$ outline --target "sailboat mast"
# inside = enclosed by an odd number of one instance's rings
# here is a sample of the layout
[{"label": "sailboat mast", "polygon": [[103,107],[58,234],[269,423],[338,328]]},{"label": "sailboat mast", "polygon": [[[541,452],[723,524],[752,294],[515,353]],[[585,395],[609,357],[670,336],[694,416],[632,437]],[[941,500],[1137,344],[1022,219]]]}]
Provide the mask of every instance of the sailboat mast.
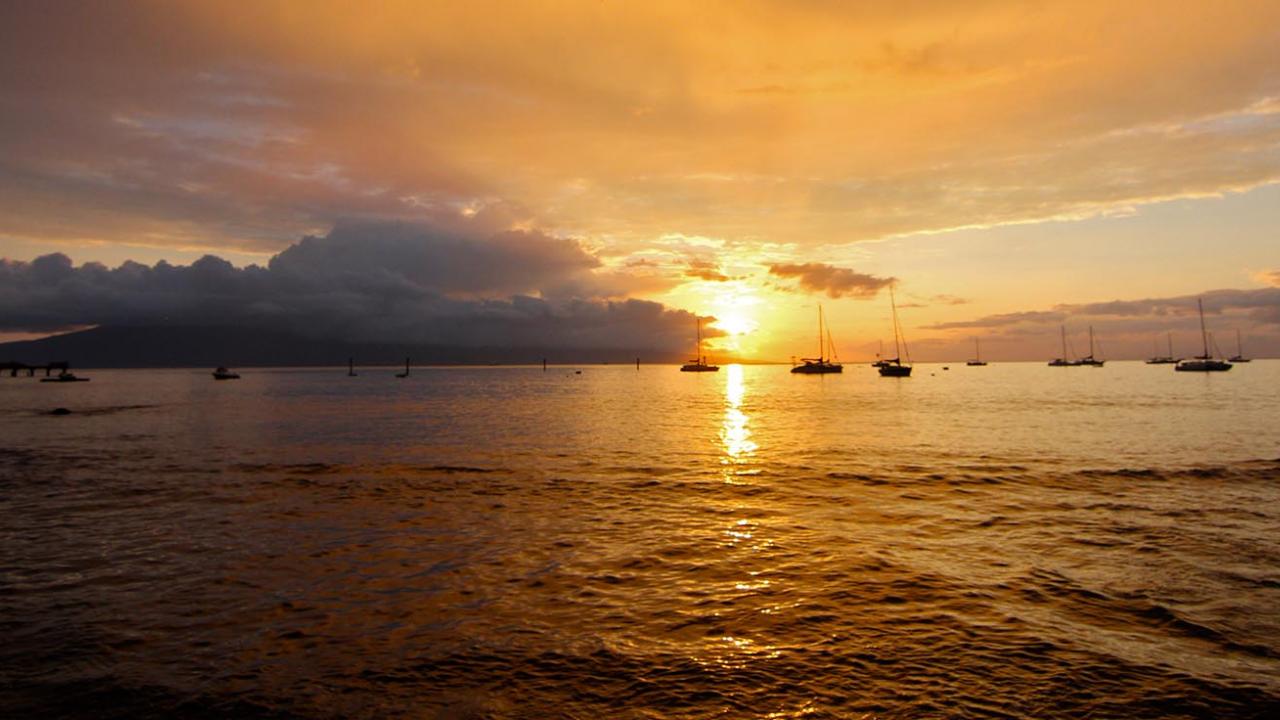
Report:
[{"label": "sailboat mast", "polygon": [[818,357],[820,362],[824,359],[823,354],[823,329],[824,323],[822,306],[820,303],[818,307],[819,311],[819,325],[818,329],[819,349]]},{"label": "sailboat mast", "polygon": [[1089,327],[1089,358],[1093,360],[1094,354],[1094,338],[1093,329],[1091,325]]},{"label": "sailboat mast", "polygon": [[700,321],[700,317],[695,316],[696,334],[696,344],[695,359],[700,361],[702,357],[701,348]]},{"label": "sailboat mast", "polygon": [[900,363],[901,357],[900,336],[898,324],[898,318],[896,312],[896,301],[894,293],[893,284],[890,285],[891,307],[892,312],[895,346],[895,357]]},{"label": "sailboat mast", "polygon": [[1204,327],[1204,301],[1197,297],[1196,301],[1196,305],[1201,313],[1201,341],[1204,346],[1204,355],[1201,357],[1208,357],[1208,332]]},{"label": "sailboat mast", "polygon": [[980,361],[981,357],[980,356],[980,347],[979,340],[976,336],[974,339],[975,343],[975,360]]},{"label": "sailboat mast", "polygon": [[1236,332],[1237,336],[1237,357],[1243,357],[1241,338],[1241,333],[1237,328]]},{"label": "sailboat mast", "polygon": [[1065,325],[1060,326],[1061,338],[1061,343],[1062,347],[1061,356],[1064,361],[1067,359],[1066,343],[1065,330]]},{"label": "sailboat mast", "polygon": [[1168,357],[1173,358],[1171,332],[1167,333],[1168,347]]}]

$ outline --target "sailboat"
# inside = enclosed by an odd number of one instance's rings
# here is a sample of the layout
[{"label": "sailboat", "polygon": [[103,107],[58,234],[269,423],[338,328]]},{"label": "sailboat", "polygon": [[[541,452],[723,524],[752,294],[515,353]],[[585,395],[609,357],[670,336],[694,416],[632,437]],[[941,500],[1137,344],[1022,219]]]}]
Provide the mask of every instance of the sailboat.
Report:
[{"label": "sailboat", "polygon": [[985,366],[989,363],[981,360],[979,340],[976,336],[974,339],[975,345],[975,358],[967,361],[966,366]]},{"label": "sailboat", "polygon": [[879,343],[879,351],[876,355],[877,360],[870,365],[877,368],[883,367],[889,363],[883,358],[884,353],[883,343],[882,339]]},{"label": "sailboat", "polygon": [[1049,362],[1048,365],[1054,367],[1069,367],[1078,366],[1079,362],[1067,359],[1067,347],[1065,329],[1065,325],[1060,328],[1061,334],[1062,352],[1060,357]]},{"label": "sailboat", "polygon": [[1168,354],[1164,356],[1154,355],[1152,357],[1145,361],[1145,364],[1176,364],[1179,360],[1173,356],[1171,333],[1168,333]]},{"label": "sailboat", "polygon": [[1179,361],[1175,366],[1175,371],[1192,372],[1205,372],[1228,371],[1233,367],[1231,363],[1213,359],[1209,352],[1209,341],[1204,319],[1202,299],[1197,299],[1202,334],[1203,354],[1192,359]]},{"label": "sailboat", "polygon": [[903,365],[901,358],[906,348],[905,338],[902,334],[896,310],[896,303],[892,283],[889,288],[890,292],[895,344],[895,357],[887,360],[877,370],[882,377],[910,377],[913,368],[910,363],[909,350],[906,351],[908,365]]},{"label": "sailboat", "polygon": [[1229,361],[1233,363],[1246,363],[1250,362],[1250,359],[1243,356],[1240,331],[1237,329],[1236,333],[1237,337],[1237,354],[1229,358]]},{"label": "sailboat", "polygon": [[719,370],[719,366],[707,364],[706,358],[702,353],[702,345],[700,328],[701,318],[695,318],[696,326],[697,341],[695,356],[691,361],[681,366],[680,372],[715,372]]},{"label": "sailboat", "polygon": [[[836,361],[834,348],[829,332],[826,328],[821,304],[819,304],[819,325],[818,329],[819,351],[817,358],[801,358],[802,364],[792,368],[790,372],[800,374],[818,374],[843,373],[843,365]],[[830,355],[827,354],[827,346],[830,342]]]},{"label": "sailboat", "polygon": [[1089,354],[1076,362],[1076,364],[1082,366],[1103,367],[1105,360],[1099,360],[1095,358],[1094,351],[1094,335],[1092,326],[1090,324],[1089,329]]},{"label": "sailboat", "polygon": [[407,357],[405,363],[405,370],[401,373],[396,373],[395,377],[400,378],[408,378],[410,374],[410,358]]}]

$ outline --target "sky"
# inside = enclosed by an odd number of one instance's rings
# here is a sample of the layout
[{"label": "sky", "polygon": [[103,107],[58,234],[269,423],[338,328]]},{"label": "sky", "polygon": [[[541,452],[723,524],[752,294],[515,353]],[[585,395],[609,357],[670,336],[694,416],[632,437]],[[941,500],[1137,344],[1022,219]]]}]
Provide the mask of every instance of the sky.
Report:
[{"label": "sky", "polygon": [[814,354],[820,302],[842,359],[868,359],[892,336],[888,289],[893,288],[912,355],[920,360],[963,360],[978,337],[989,360],[1055,358],[1062,325],[1080,347],[1091,324],[1107,357],[1141,357],[1171,332],[1179,355],[1199,349],[1195,299],[1203,296],[1210,328],[1229,354],[1240,331],[1250,355],[1280,355],[1280,3],[1272,2],[474,2],[53,2],[0,5],[0,338],[29,337],[95,325],[228,321],[320,336],[489,344],[523,338],[581,347],[642,337],[661,348],[692,346],[694,316],[707,318],[711,359],[780,360]]}]

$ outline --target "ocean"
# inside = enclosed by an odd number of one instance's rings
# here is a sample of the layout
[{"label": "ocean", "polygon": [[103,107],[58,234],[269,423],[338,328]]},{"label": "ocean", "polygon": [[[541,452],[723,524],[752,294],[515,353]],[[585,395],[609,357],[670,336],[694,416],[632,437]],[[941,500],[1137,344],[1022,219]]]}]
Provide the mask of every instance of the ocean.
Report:
[{"label": "ocean", "polygon": [[1220,374],[1176,374],[1171,367],[1112,361],[1103,368],[1050,368],[1041,363],[919,365],[910,379],[883,379],[864,364],[832,376],[792,376],[785,366],[729,366],[714,374],[683,374],[671,366],[417,368],[403,381],[388,368],[242,369],[241,380],[214,382],[206,370],[78,370],[90,383],[42,384],[30,378],[0,377],[0,717],[186,718],[1056,718],[1280,717],[1280,361],[1263,360]]}]

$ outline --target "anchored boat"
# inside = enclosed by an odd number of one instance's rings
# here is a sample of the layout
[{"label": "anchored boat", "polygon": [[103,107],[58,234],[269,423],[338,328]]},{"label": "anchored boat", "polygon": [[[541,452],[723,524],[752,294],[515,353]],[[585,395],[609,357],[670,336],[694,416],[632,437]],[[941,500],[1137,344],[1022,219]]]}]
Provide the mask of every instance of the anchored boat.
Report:
[{"label": "anchored boat", "polygon": [[1194,358],[1180,361],[1175,365],[1175,371],[1186,372],[1213,372],[1228,371],[1233,367],[1231,363],[1219,360],[1213,358],[1209,351],[1208,333],[1205,325],[1202,300],[1197,299],[1202,336],[1203,354]]},{"label": "anchored boat", "polygon": [[[883,377],[910,377],[913,368],[910,362],[909,351],[906,347],[905,338],[901,330],[897,314],[893,285],[889,286],[890,293],[895,347],[895,358],[884,360],[878,368],[879,374]],[[907,356],[907,364],[901,362],[904,351]]]},{"label": "anchored boat", "polygon": [[701,318],[695,318],[696,326],[696,346],[695,357],[687,363],[681,366],[680,372],[716,372],[720,369],[719,366],[708,364],[706,358],[702,353],[702,344],[700,328],[701,326]]},{"label": "anchored boat", "polygon": [[829,329],[826,328],[821,304],[819,304],[819,352],[817,358],[801,358],[801,364],[793,367],[790,372],[797,374],[818,374],[843,373],[843,365],[836,361],[834,345],[831,339]]}]

